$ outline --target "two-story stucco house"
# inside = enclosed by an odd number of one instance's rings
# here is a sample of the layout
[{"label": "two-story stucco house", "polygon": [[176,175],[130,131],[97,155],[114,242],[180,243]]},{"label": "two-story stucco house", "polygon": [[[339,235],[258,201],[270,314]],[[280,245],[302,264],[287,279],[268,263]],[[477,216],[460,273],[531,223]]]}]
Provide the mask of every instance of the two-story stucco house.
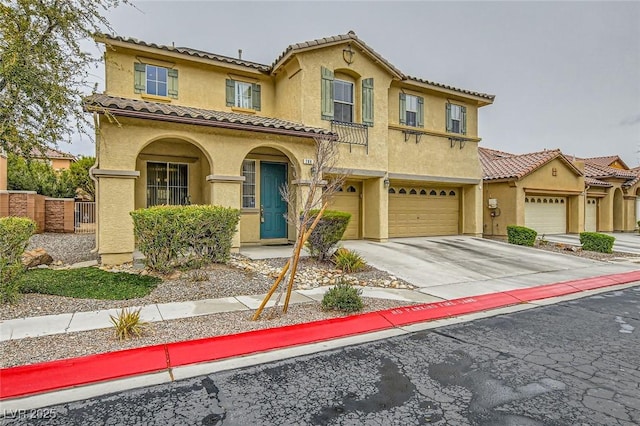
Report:
[{"label": "two-story stucco house", "polygon": [[[295,239],[295,228],[285,222],[286,205],[282,200],[278,189],[284,182],[304,187],[312,170],[316,137],[332,138],[339,147],[339,157],[335,168],[327,173],[349,173],[342,190],[333,199],[331,208],[349,211],[354,215],[344,238],[385,241],[388,237],[467,234],[482,235],[482,173],[478,157],[478,108],[491,104],[495,96],[461,89],[405,75],[352,33],[290,45],[270,66],[188,48],[163,46],[112,36],[98,38],[105,46],[106,91],[86,99],[86,110],[97,113],[97,165],[92,172],[97,181],[98,223],[97,245],[104,264],[130,261],[135,247],[130,210],[161,204],[215,204],[241,209],[241,219],[234,245],[285,243]],[[301,173],[294,178],[294,168]]]}]

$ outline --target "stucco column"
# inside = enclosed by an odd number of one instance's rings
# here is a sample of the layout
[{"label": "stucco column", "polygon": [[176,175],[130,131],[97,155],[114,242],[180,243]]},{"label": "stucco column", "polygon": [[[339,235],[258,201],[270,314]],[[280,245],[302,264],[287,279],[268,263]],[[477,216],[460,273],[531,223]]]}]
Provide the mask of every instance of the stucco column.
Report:
[{"label": "stucco column", "polygon": [[384,183],[384,177],[368,179],[363,182],[363,207],[364,227],[363,238],[374,241],[385,242],[388,240],[388,189]]},{"label": "stucco column", "polygon": [[[210,175],[205,178],[211,184],[211,204],[219,206],[232,208],[241,210],[241,194],[242,184],[245,180],[245,176],[219,175]],[[234,235],[232,242],[232,252],[238,252],[240,247],[240,228],[241,224],[239,222],[237,231]]]},{"label": "stucco column", "polygon": [[613,190],[616,188],[609,188],[605,197],[601,198],[599,204],[598,202],[599,223],[598,232],[613,232]]},{"label": "stucco column", "polygon": [[129,213],[135,209],[135,180],[139,175],[139,171],[129,170],[114,170],[94,169],[92,175],[98,179],[98,184],[96,190],[97,212],[96,224],[97,228],[98,253],[101,257],[101,263],[105,265],[120,264],[132,261],[135,244],[132,219]]},{"label": "stucco column", "polygon": [[5,153],[4,152],[0,152],[0,190],[7,190],[7,157]]},{"label": "stucco column", "polygon": [[483,206],[482,183],[475,185],[462,186],[462,214],[462,226],[461,233],[467,235],[482,236],[483,228]]},{"label": "stucco column", "polygon": [[568,201],[567,210],[568,208],[568,214],[567,233],[579,233],[585,230],[585,198],[583,193],[579,195],[567,197]]},{"label": "stucco column", "polygon": [[625,195],[623,198],[623,230],[626,232],[632,232],[636,229],[635,216],[636,196]]}]

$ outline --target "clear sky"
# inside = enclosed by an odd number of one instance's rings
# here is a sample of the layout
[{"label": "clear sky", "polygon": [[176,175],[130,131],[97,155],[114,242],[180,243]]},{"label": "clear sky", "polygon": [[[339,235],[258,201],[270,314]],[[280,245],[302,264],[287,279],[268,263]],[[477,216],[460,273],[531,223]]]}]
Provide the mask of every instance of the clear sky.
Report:
[{"label": "clear sky", "polygon": [[[289,44],[354,31],[358,37],[406,74],[457,87],[496,95],[495,104],[480,109],[479,130],[482,146],[517,153],[559,148],[566,154],[582,157],[618,155],[632,168],[640,163],[640,2],[436,2],[424,1],[402,2],[305,2],[135,1],[136,8],[124,6],[108,14],[116,34],[159,44],[189,47],[235,57],[239,48],[243,50],[243,59],[270,65]],[[85,138],[62,148],[80,154],[94,154],[93,143]],[[103,69],[95,70],[100,91],[104,88]]]}]

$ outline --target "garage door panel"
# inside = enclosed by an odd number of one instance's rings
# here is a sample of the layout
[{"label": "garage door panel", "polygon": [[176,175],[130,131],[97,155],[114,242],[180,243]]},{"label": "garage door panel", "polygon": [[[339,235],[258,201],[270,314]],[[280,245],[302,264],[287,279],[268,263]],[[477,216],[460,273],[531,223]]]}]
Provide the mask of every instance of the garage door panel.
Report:
[{"label": "garage door panel", "polygon": [[396,192],[389,194],[389,237],[396,237],[448,235],[457,235],[459,218],[459,192],[457,188],[442,188],[430,190],[418,187],[404,186],[404,193],[397,188],[391,190]]},{"label": "garage door panel", "polygon": [[342,187],[340,192],[335,193],[331,200],[328,208],[331,210],[343,211],[351,214],[351,218],[343,236],[343,240],[358,239],[360,238],[360,227],[361,183],[351,181],[347,181]]},{"label": "garage door panel", "polygon": [[533,196],[525,197],[525,226],[532,229],[536,230],[539,235],[546,234],[557,234],[566,233],[567,226],[566,219],[567,214],[566,211],[567,201],[565,197]]}]

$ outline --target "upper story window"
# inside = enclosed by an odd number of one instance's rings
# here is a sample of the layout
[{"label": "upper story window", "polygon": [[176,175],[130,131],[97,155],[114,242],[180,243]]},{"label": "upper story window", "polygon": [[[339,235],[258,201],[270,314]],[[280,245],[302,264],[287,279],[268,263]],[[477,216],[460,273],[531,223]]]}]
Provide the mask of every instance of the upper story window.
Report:
[{"label": "upper story window", "polygon": [[415,127],[423,127],[424,119],[424,100],[422,97],[400,93],[400,124]]},{"label": "upper story window", "polygon": [[334,80],[334,120],[344,122],[353,122],[353,111],[354,107],[353,94],[353,83],[341,80]]},{"label": "upper story window", "polygon": [[[356,83],[335,78],[333,71],[325,67],[321,67],[321,116],[323,120],[329,120],[348,123],[354,123],[356,120],[356,106],[355,97]],[[374,122],[374,78],[366,78],[358,82],[358,90],[362,89],[362,95],[360,99],[362,125],[373,126]]]},{"label": "upper story window", "polygon": [[260,85],[256,83],[251,83],[229,79],[226,79],[226,105],[228,106],[246,109],[252,109],[258,111],[261,109],[261,92]]},{"label": "upper story window", "polygon": [[446,131],[452,133],[466,134],[466,107],[454,104],[446,103]]},{"label": "upper story window", "polygon": [[135,93],[140,93],[157,96],[165,97],[178,98],[178,70],[149,64],[139,63],[135,63],[134,68],[134,89]]}]

